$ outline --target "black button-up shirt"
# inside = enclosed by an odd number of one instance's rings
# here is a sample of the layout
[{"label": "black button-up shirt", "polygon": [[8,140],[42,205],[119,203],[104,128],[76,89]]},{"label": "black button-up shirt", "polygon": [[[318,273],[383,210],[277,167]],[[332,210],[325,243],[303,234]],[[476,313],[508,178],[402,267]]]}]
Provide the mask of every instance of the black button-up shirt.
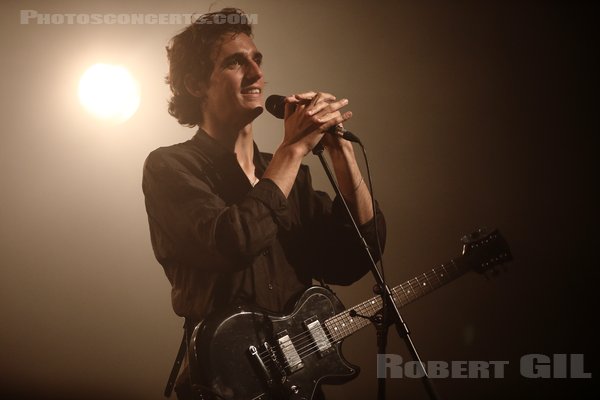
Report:
[{"label": "black button-up shirt", "polygon": [[[143,187],[153,249],[172,286],[172,305],[177,314],[198,321],[219,306],[238,302],[251,303],[272,311],[282,312],[287,303],[312,284],[312,279],[317,278],[333,284],[349,284],[359,279],[369,270],[369,263],[337,200],[332,202],[326,193],[313,190],[308,166],[301,166],[290,194],[287,199],[273,181],[262,178],[253,188],[233,154],[201,130],[189,141],[153,151],[144,164]],[[261,152],[254,145],[255,174],[260,179],[272,156]],[[376,249],[374,222],[370,221],[359,228],[372,249]],[[382,214],[379,220],[381,241],[385,242],[385,223]]]}]

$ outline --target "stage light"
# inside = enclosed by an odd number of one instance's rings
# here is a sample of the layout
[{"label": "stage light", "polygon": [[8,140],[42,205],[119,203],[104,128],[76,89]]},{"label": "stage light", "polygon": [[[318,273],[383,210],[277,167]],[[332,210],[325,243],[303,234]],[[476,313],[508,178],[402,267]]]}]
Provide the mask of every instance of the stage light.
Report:
[{"label": "stage light", "polygon": [[79,98],[81,103],[87,111],[96,117],[103,120],[114,123],[121,123],[126,121],[137,111],[140,101],[140,92],[138,84],[125,67],[117,65],[101,64],[95,64],[86,70],[82,76],[79,83]]}]

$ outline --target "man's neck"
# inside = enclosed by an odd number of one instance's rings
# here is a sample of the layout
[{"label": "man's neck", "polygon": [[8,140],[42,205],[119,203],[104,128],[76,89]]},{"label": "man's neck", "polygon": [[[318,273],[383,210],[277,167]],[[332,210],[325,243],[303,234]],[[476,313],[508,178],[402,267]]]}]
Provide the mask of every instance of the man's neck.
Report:
[{"label": "man's neck", "polygon": [[249,177],[254,176],[254,165],[253,160],[254,152],[252,128],[252,124],[249,123],[241,128],[212,123],[209,121],[205,121],[200,127],[210,136],[226,148],[236,154],[237,161],[242,169]]}]

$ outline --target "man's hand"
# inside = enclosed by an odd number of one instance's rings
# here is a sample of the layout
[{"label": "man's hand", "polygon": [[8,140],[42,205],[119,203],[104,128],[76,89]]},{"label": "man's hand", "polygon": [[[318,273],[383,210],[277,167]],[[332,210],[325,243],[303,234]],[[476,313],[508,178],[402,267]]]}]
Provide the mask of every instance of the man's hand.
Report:
[{"label": "man's hand", "polygon": [[[263,176],[273,181],[281,190],[286,197],[289,195],[303,158],[316,146],[323,137],[326,130],[351,118],[353,114],[349,111],[342,114],[340,110],[348,104],[347,98],[337,101],[334,95],[326,93],[308,92],[285,97],[285,135],[282,143],[275,152],[272,159]],[[354,156],[351,144],[332,135],[327,134],[324,143],[331,155],[338,179],[342,177],[341,188],[352,188],[354,181],[353,177],[361,178]],[[364,218],[369,218],[368,207],[366,212],[359,215],[359,222],[363,222]],[[352,193],[351,201],[360,193],[347,189]],[[361,201],[360,203],[368,206],[369,202]]]},{"label": "man's hand", "polygon": [[302,156],[306,155],[321,139],[328,150],[342,195],[347,202],[354,217],[359,224],[364,224],[373,217],[370,194],[359,169],[351,143],[335,135],[327,134],[323,138],[323,133],[333,126],[341,124],[352,117],[352,113],[348,111],[341,113],[341,109],[348,104],[347,98],[337,101],[334,95],[326,93],[309,92],[292,96],[286,98],[286,137],[284,141],[288,139],[304,146]]},{"label": "man's hand", "polygon": [[[296,147],[303,156],[309,153],[323,137],[324,132],[333,126],[340,124],[352,117],[352,112],[347,111],[342,114],[340,110],[348,104],[348,99],[342,99],[336,102],[336,97],[330,94],[321,92],[307,92],[286,97],[285,116],[285,128],[284,145]],[[340,146],[339,139],[332,136],[324,139],[324,145],[330,149]]]}]

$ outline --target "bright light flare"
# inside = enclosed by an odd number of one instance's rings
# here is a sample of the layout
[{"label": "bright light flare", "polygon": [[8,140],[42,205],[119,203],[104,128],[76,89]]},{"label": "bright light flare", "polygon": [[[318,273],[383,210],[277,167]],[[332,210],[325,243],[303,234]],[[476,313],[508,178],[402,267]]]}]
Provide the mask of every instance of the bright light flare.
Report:
[{"label": "bright light flare", "polygon": [[96,117],[109,122],[118,123],[126,122],[138,109],[140,102],[140,91],[137,83],[126,68],[118,65],[100,64],[95,64],[86,70],[80,79],[78,92],[80,101],[86,110]]}]

